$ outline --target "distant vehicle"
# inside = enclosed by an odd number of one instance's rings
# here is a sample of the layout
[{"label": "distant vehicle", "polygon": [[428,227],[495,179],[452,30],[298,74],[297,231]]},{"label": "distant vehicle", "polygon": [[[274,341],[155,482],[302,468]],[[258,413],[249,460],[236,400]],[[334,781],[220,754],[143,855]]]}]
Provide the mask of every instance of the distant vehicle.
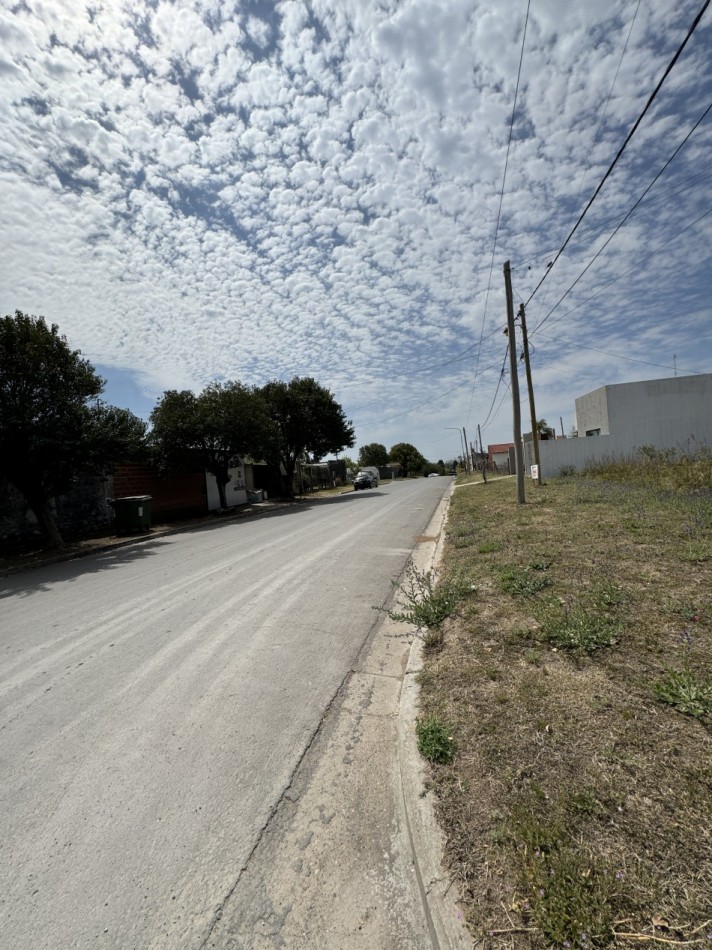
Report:
[{"label": "distant vehicle", "polygon": [[366,466],[359,471],[359,474],[364,473],[370,474],[373,482],[373,487],[378,487],[379,481],[379,472],[377,467],[373,466]]},{"label": "distant vehicle", "polygon": [[457,474],[457,472],[453,469],[452,469],[447,473],[451,476],[456,476]]},{"label": "distant vehicle", "polygon": [[370,471],[360,471],[357,475],[354,481],[354,491],[375,487],[379,484]]},{"label": "distant vehicle", "polygon": [[439,473],[437,472],[432,472],[427,476],[430,478],[435,477],[439,477]]}]

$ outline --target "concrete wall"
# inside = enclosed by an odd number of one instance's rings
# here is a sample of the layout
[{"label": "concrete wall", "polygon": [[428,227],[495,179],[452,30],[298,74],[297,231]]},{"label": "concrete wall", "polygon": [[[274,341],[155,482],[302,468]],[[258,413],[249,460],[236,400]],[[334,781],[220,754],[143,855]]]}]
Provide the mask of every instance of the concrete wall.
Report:
[{"label": "concrete wall", "polygon": [[[562,467],[573,466],[579,471],[590,462],[634,456],[641,446],[651,445],[659,449],[674,448],[680,451],[694,451],[702,445],[712,449],[712,374],[706,374],[606,386],[575,400],[578,438],[539,443],[543,477],[553,477],[559,474]],[[585,437],[585,430],[601,427],[601,435]],[[527,472],[531,462],[527,458]],[[525,445],[525,452],[532,447]]]},{"label": "concrete wall", "polygon": [[610,432],[638,445],[651,444],[661,447],[687,447],[689,441],[703,442],[712,447],[712,374],[706,374],[615,385],[607,387]]},{"label": "concrete wall", "polygon": [[575,406],[576,428],[580,437],[586,436],[586,432],[600,428],[600,435],[606,435],[610,433],[607,394],[612,387],[602,387],[575,400]]}]

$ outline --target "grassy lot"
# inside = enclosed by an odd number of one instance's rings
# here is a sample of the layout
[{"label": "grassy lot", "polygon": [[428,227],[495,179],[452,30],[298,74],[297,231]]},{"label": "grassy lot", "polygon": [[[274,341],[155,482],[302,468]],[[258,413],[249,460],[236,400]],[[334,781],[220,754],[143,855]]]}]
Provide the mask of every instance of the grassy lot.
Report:
[{"label": "grassy lot", "polygon": [[[555,480],[540,489],[528,482],[528,504],[517,508],[514,478],[460,487],[454,492],[447,529],[443,592],[458,604],[428,630],[419,733],[420,749],[431,762],[431,783],[446,836],[450,871],[464,894],[468,924],[486,948],[712,946],[712,464],[707,460],[695,471],[683,464],[676,475],[671,460],[652,456],[636,466],[601,467],[593,474]],[[434,596],[422,579],[410,576],[411,595]]]}]

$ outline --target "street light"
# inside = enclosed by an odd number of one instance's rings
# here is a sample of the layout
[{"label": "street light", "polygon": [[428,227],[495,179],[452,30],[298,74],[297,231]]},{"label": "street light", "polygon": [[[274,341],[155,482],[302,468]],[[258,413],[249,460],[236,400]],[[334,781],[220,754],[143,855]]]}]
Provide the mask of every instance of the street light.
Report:
[{"label": "street light", "polygon": [[468,456],[464,440],[463,430],[457,427],[443,427],[446,429],[456,431],[459,433],[461,442],[461,447],[463,450],[463,464],[464,464],[466,473],[469,473]]}]

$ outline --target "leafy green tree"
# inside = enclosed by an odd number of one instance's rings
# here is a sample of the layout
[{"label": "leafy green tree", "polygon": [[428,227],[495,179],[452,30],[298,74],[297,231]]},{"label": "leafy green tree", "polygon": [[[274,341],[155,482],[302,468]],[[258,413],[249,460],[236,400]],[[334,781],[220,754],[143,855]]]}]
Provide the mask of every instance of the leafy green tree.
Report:
[{"label": "leafy green tree", "polygon": [[52,498],[68,491],[79,474],[102,474],[114,463],[140,452],[145,434],[145,424],[129,411],[104,404],[98,398],[105,384],[79,350],[72,350],[56,325],[48,326],[43,318],[17,311],[12,315],[6,315],[0,322],[0,473],[21,492],[35,515],[49,545],[58,549],[64,545],[53,511]]},{"label": "leafy green tree", "polygon": [[555,430],[548,423],[546,419],[542,418],[537,421],[536,425],[538,434],[540,439],[555,439]]},{"label": "leafy green tree", "polygon": [[271,424],[264,401],[258,391],[239,382],[215,383],[209,385],[197,396],[190,391],[166,391],[150,417],[152,425],[150,440],[154,455],[160,466],[169,469],[205,469],[216,478],[221,507],[227,507],[225,490],[230,478],[229,469],[234,460],[245,456],[262,457],[270,444]]},{"label": "leafy green tree", "polygon": [[369,466],[381,467],[387,465],[389,459],[388,452],[384,444],[377,443],[371,443],[360,448],[358,460],[361,468]]},{"label": "leafy green tree", "polygon": [[355,476],[359,469],[358,463],[348,456],[344,456],[343,460],[346,466],[347,472],[350,475]]},{"label": "leafy green tree", "polygon": [[290,498],[293,494],[293,478],[298,459],[308,453],[317,461],[328,453],[337,452],[354,445],[354,429],[330,391],[310,377],[294,377],[289,383],[276,380],[267,383],[260,391],[267,405],[267,409],[273,424],[273,458],[284,467],[283,492]]},{"label": "leafy green tree", "polygon": [[389,461],[401,463],[402,469],[402,473],[403,477],[413,474],[417,474],[421,472],[426,460],[416,448],[411,443],[398,443],[391,447],[389,454]]}]

